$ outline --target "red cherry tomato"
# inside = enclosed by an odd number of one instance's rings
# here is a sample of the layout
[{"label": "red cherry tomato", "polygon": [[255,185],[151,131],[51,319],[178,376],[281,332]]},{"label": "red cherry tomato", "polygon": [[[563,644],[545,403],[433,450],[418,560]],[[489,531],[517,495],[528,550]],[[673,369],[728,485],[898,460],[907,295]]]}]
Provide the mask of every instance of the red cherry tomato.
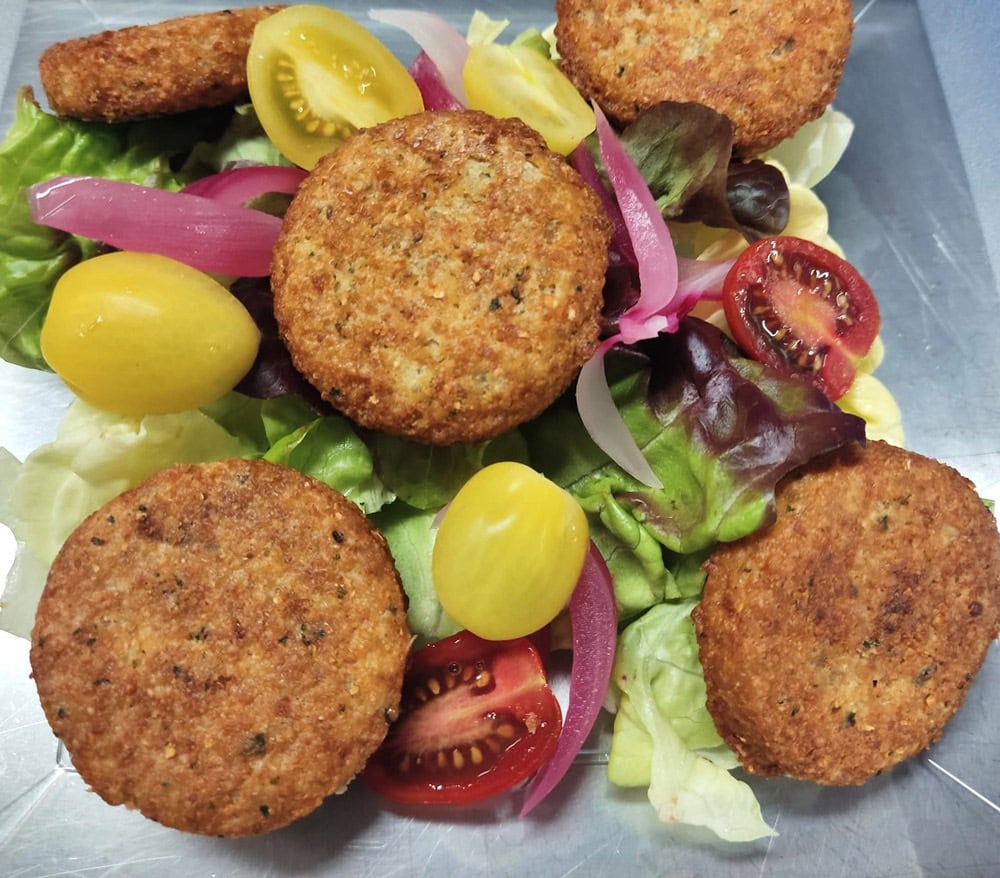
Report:
[{"label": "red cherry tomato", "polygon": [[371,758],[362,777],[371,788],[390,799],[404,804],[446,804],[478,801],[511,788],[530,777],[554,753],[562,725],[560,705],[547,684],[539,654],[527,639],[489,642],[466,631],[417,650],[405,677],[399,715],[379,750]]},{"label": "red cherry tomato", "polygon": [[757,241],[740,255],[726,277],[723,293],[725,315],[735,341],[754,359],[812,383],[834,400],[843,395],[853,382],[858,362],[868,353],[880,329],[879,307],[869,285],[852,265],[830,251],[807,240],[784,236]]}]

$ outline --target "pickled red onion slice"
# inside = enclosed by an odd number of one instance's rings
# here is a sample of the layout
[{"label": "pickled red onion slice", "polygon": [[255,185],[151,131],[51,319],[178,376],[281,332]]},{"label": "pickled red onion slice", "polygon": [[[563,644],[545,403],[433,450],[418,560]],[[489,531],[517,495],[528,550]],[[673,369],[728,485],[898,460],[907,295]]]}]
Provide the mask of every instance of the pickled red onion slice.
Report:
[{"label": "pickled red onion slice", "polygon": [[420,91],[423,99],[425,109],[429,111],[442,110],[464,110],[463,104],[454,96],[445,83],[438,68],[426,53],[421,51],[410,65],[409,71]]},{"label": "pickled red onion slice", "polygon": [[621,210],[614,198],[604,185],[586,143],[582,143],[570,154],[570,162],[584,180],[598,196],[612,224],[613,232],[611,244],[611,250],[619,256],[624,263],[634,270],[638,269],[638,263]]},{"label": "pickled red onion slice", "polygon": [[302,168],[272,165],[256,165],[229,168],[217,173],[199,179],[186,186],[181,192],[188,194],[211,198],[222,204],[241,206],[262,195],[269,193],[294,194],[302,180],[308,175]]},{"label": "pickled red onion slice", "polygon": [[617,639],[617,610],[612,579],[604,560],[595,545],[591,541],[580,577],[569,602],[573,649],[573,653],[568,702],[561,733],[555,753],[540,769],[529,785],[520,814],[524,817],[545,798],[563,777],[588,737],[599,714],[612,669]]},{"label": "pickled red onion slice", "polygon": [[99,241],[118,249],[155,253],[173,258],[206,272],[240,276],[265,276],[269,274],[271,254],[281,227],[281,219],[259,211],[220,203],[210,198],[100,178],[63,176],[34,185],[27,192],[32,222]]},{"label": "pickled red onion slice", "polygon": [[402,29],[418,44],[437,68],[448,91],[464,106],[466,99],[462,75],[469,48],[463,35],[441,16],[427,11],[402,9],[373,9],[368,12],[369,17],[375,21]]},{"label": "pickled red onion slice", "polygon": [[595,104],[596,128],[602,158],[636,258],[640,283],[640,299],[619,318],[619,330],[622,340],[629,343],[652,337],[667,328],[668,309],[676,297],[678,278],[677,260],[670,234],[646,182],[618,139],[601,109]]},{"label": "pickled red onion slice", "polygon": [[721,300],[724,279],[736,260],[706,261],[677,257],[678,267],[678,297],[700,299]]},{"label": "pickled red onion slice", "polygon": [[577,379],[576,394],[577,410],[584,427],[597,446],[622,469],[647,486],[660,489],[663,483],[655,474],[625,423],[610,394],[604,367],[605,353],[620,340],[619,336],[604,340],[592,357],[582,368]]}]

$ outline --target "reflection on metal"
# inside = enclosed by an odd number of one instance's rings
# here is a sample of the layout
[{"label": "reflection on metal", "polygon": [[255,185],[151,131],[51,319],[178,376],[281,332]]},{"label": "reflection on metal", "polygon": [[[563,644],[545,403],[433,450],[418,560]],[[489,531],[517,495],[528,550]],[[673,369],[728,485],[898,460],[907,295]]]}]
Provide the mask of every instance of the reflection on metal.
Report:
[{"label": "reflection on metal", "polygon": [[994,810],[1000,813],[1000,806],[943,767],[932,759],[928,758],[926,762],[978,799]]}]

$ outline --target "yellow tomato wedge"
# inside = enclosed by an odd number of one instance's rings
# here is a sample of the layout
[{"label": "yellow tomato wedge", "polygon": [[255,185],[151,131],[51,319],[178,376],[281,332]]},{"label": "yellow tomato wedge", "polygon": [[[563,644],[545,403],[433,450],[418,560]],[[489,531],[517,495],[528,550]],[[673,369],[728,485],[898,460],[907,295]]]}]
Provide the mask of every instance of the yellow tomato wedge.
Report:
[{"label": "yellow tomato wedge", "polygon": [[81,399],[98,408],[123,415],[163,414],[193,409],[208,404],[232,389],[253,365],[260,341],[260,332],[247,310],[228,290],[206,274],[165,256],[124,251],[98,255],[67,270],[57,282],[41,333],[41,350],[48,364]]},{"label": "yellow tomato wedge", "polygon": [[286,158],[307,170],[357,129],[424,110],[420,90],[405,68],[385,46],[365,28],[341,12],[315,5],[292,5],[260,22],[255,30],[247,62],[248,83],[252,101],[265,132]]},{"label": "yellow tomato wedge", "polygon": [[455,622],[485,640],[506,640],[531,634],[552,621],[567,603],[579,577],[589,543],[589,528],[584,511],[570,494],[529,467],[512,461],[490,465],[476,473],[460,490],[447,509],[438,528],[432,553],[433,584],[443,608]]},{"label": "yellow tomato wedge", "polygon": [[500,118],[517,117],[541,134],[550,149],[567,156],[596,128],[593,111],[574,86],[555,64],[538,51],[525,45],[501,45],[493,43],[472,45],[463,70],[463,81],[469,106]]}]

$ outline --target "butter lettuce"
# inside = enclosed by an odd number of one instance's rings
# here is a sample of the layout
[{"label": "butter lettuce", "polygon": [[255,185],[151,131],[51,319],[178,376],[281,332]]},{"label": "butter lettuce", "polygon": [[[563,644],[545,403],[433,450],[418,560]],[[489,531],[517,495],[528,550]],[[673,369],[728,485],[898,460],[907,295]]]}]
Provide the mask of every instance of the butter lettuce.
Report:
[{"label": "butter lettuce", "polygon": [[438,600],[431,572],[431,559],[436,531],[434,524],[436,512],[418,509],[398,500],[372,516],[371,521],[385,537],[393,557],[408,599],[407,621],[411,631],[421,644],[441,639],[457,632],[461,629],[446,613]]},{"label": "butter lettuce", "polygon": [[28,636],[48,568],[67,536],[86,516],[113,497],[157,471],[178,462],[197,462],[250,454],[256,449],[199,411],[125,419],[98,410],[77,399],[69,408],[60,424],[55,440],[34,450],[22,464],[4,450],[0,475],[0,519],[12,530],[18,542],[17,558],[3,594],[4,605],[0,614],[0,627],[21,636]]},{"label": "butter lettuce", "polygon": [[820,117],[801,126],[794,135],[779,144],[769,152],[768,159],[776,161],[785,168],[788,182],[811,188],[823,180],[838,163],[846,150],[854,130],[852,119],[830,105]]},{"label": "butter lettuce", "polygon": [[18,560],[4,590],[0,627],[27,637],[48,568],[65,539],[87,515],[118,494],[160,470],[177,463],[196,463],[235,457],[261,457],[296,468],[335,488],[370,512],[393,499],[375,475],[369,451],[346,420],[338,416],[318,418],[302,400],[293,396],[260,401],[232,392],[203,410],[129,418],[102,412],[77,399],[71,404],[58,428],[55,440],[34,450],[22,463],[0,448],[0,520],[12,530],[18,542]]},{"label": "butter lettuce", "polygon": [[698,601],[691,599],[657,605],[623,631],[619,638],[612,678],[617,693],[618,705],[608,764],[608,779],[621,786],[648,786],[648,796],[661,821],[705,826],[727,841],[750,841],[776,834],[762,818],[760,807],[750,787],[729,772],[739,764],[718,735],[706,706],[706,691],[690,612]]},{"label": "butter lettuce", "polygon": [[329,485],[354,502],[367,514],[373,513],[394,499],[394,495],[387,490],[375,474],[371,455],[367,447],[347,420],[338,414],[315,419],[276,441],[264,455],[265,460],[292,467]]}]

